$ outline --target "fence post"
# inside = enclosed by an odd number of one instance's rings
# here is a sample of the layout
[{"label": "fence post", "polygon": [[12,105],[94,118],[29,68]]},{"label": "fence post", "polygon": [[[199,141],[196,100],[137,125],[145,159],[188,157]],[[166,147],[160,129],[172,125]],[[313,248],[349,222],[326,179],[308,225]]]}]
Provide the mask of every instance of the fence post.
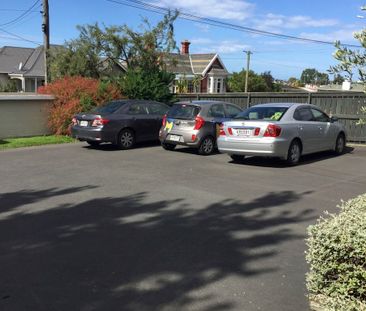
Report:
[{"label": "fence post", "polygon": [[251,103],[251,94],[249,91],[247,94],[247,107],[245,108],[249,108]]},{"label": "fence post", "polygon": [[312,103],[312,94],[310,91],[308,94],[308,98],[307,103],[310,104]]}]

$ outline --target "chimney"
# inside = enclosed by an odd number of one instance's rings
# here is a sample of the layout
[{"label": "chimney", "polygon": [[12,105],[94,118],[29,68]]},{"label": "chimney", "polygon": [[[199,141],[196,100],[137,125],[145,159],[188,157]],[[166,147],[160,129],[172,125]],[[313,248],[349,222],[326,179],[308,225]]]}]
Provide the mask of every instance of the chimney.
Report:
[{"label": "chimney", "polygon": [[189,54],[189,48],[190,42],[187,40],[185,40],[181,42],[181,54],[186,55],[184,54]]}]

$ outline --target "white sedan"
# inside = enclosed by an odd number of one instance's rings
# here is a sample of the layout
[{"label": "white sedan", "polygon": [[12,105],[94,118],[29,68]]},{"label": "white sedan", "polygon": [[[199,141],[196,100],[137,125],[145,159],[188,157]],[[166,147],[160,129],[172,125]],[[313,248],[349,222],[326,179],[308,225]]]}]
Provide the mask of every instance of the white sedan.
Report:
[{"label": "white sedan", "polygon": [[336,154],[343,154],[346,142],[346,132],[344,126],[338,122],[338,118],[330,117],[314,105],[294,103],[276,103],[274,104],[262,104],[251,107],[239,114],[231,121],[224,122],[220,127],[220,133],[217,142],[218,148],[220,152],[229,154],[234,161],[239,161],[243,160],[245,156],[254,156],[279,157],[286,160],[290,166],[298,163],[302,155],[328,150],[334,150]]}]

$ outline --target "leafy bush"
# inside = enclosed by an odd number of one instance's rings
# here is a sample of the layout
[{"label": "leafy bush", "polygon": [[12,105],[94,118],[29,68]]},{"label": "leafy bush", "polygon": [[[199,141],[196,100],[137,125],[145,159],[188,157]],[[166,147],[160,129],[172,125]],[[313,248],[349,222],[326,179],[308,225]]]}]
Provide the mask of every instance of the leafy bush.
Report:
[{"label": "leafy bush", "polygon": [[13,80],[11,80],[5,83],[1,84],[0,85],[0,92],[17,92],[17,86],[15,81]]},{"label": "leafy bush", "polygon": [[93,108],[111,100],[121,98],[121,94],[117,87],[107,82],[102,82],[94,79],[79,77],[64,77],[38,89],[38,93],[45,94],[50,94],[55,97],[55,101],[50,109],[48,123],[51,130],[54,134],[61,135],[70,134],[70,126],[72,117],[77,113],[90,110]]},{"label": "leafy bush", "polygon": [[309,249],[307,253],[307,260],[310,265],[310,271],[307,276],[307,286],[310,294],[324,310],[337,311],[335,310],[352,311],[361,311],[366,310],[366,194],[346,202],[342,202],[341,207],[341,213],[338,215],[331,214],[326,218],[320,218],[317,224],[309,227],[309,237],[307,241]]}]

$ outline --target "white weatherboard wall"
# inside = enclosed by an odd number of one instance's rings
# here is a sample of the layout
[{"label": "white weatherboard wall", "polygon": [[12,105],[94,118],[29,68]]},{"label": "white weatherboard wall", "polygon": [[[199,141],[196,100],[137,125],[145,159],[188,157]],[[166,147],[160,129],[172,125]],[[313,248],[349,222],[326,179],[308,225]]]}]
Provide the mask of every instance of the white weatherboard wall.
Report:
[{"label": "white weatherboard wall", "polygon": [[22,137],[51,134],[47,126],[48,111],[53,101],[53,97],[48,95],[22,94],[0,93],[0,116],[1,120],[0,125],[0,139],[18,137]]}]

